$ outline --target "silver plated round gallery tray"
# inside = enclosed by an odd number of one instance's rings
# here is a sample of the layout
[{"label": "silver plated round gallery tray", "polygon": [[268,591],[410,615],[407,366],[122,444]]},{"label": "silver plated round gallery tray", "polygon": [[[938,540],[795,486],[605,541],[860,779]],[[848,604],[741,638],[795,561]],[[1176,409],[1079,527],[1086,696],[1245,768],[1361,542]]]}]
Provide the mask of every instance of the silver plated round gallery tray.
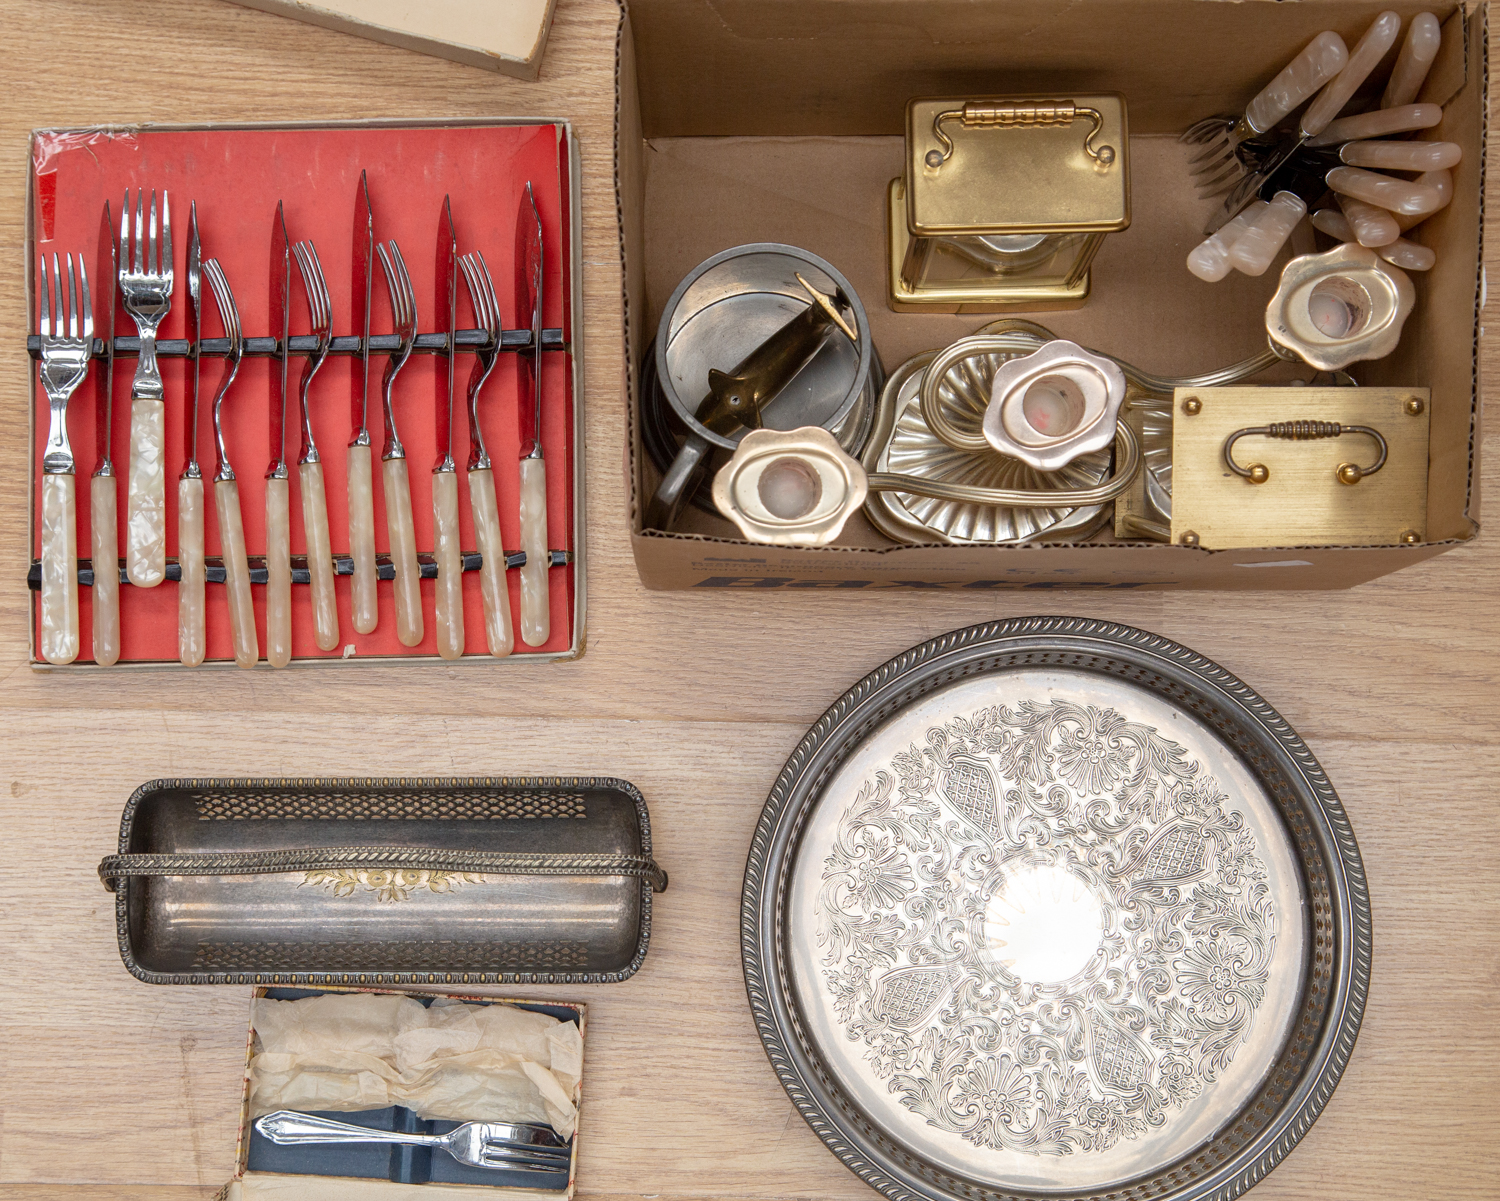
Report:
[{"label": "silver plated round gallery tray", "polygon": [[1371,931],[1367,889],[1355,837],[1333,788],[1302,740],[1258,694],[1206,658],[1151,633],[1099,621],[1042,616],[957,630],[905,652],[850,688],[803,738],[772,789],[751,845],[742,900],[742,955],[751,1009],[770,1061],[802,1116],[852,1172],[890,1198],[978,1201],[1061,1197],[1121,1201],[1236,1198],[1282,1160],[1324,1108],[1354,1048],[1370,975]]}]

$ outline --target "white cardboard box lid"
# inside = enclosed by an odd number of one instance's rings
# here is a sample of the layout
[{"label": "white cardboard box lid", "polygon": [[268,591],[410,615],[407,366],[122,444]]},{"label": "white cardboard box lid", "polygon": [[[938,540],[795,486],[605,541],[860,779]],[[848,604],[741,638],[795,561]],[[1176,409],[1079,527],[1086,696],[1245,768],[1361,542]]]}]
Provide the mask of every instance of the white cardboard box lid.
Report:
[{"label": "white cardboard box lid", "polygon": [[235,3],[393,45],[534,81],[539,71],[556,0],[230,0]]}]

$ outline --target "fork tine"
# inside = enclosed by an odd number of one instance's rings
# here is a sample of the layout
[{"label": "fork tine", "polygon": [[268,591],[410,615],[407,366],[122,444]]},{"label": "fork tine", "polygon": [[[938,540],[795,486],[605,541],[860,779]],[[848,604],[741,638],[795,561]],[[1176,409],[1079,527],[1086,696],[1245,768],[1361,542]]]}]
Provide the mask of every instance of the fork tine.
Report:
[{"label": "fork tine", "polygon": [[161,275],[171,278],[173,272],[172,241],[169,201],[169,194],[165,189],[162,194],[162,214],[161,225],[162,241],[160,249],[159,262]]},{"label": "fork tine", "polygon": [[482,1150],[508,1154],[529,1159],[559,1160],[565,1162],[571,1159],[572,1149],[571,1144],[557,1146],[529,1143],[514,1139],[491,1137],[482,1142]]},{"label": "fork tine", "polygon": [[498,351],[500,327],[498,308],[493,293],[493,289],[486,269],[481,258],[476,256],[474,270],[485,316],[485,327],[492,344],[492,349]]},{"label": "fork tine", "polygon": [[476,252],[477,260],[482,282],[486,293],[490,316],[490,327],[498,347],[499,337],[503,328],[501,320],[499,304],[494,288],[493,279],[481,252]]},{"label": "fork tine", "polygon": [[309,250],[319,297],[321,318],[319,324],[325,338],[331,333],[331,300],[324,273],[314,244],[309,243]]},{"label": "fork tine", "polygon": [[395,282],[393,268],[384,244],[376,243],[376,250],[387,284],[388,293],[391,301],[394,319],[399,328],[399,316],[397,312],[396,295],[397,288]]},{"label": "fork tine", "polygon": [[401,256],[397,242],[393,238],[389,244],[390,253],[393,314],[398,330],[403,337],[407,322],[405,283],[407,276],[404,261]]},{"label": "fork tine", "polygon": [[482,298],[475,278],[473,265],[468,254],[459,258],[458,263],[464,278],[467,290],[475,316],[476,322],[479,326],[484,327],[486,323],[482,307]]},{"label": "fork tine", "polygon": [[58,253],[54,252],[52,268],[52,289],[50,294],[52,301],[52,325],[51,336],[58,338],[66,337],[66,316],[65,312],[66,302],[63,280]]},{"label": "fork tine", "polygon": [[[76,340],[80,337],[79,330],[79,305],[73,255],[70,253],[64,256],[67,268],[68,282],[67,337],[72,340]],[[59,317],[61,317],[62,299],[59,295]],[[61,277],[59,277],[59,292],[61,289]]]},{"label": "fork tine", "polygon": [[[496,312],[487,282],[487,275],[482,266],[480,260],[476,259],[473,268],[484,314],[484,323],[486,331],[494,342],[496,340]],[[493,348],[498,349],[498,344]]]},{"label": "fork tine", "polygon": [[92,355],[93,327],[93,315],[86,268],[83,256],[80,252],[77,256],[82,300],[82,337],[89,343],[88,350]]},{"label": "fork tine", "polygon": [[50,312],[50,285],[47,272],[46,256],[44,252],[39,257],[41,284],[37,297],[38,317],[38,333],[44,338],[51,336],[51,332],[49,328]]},{"label": "fork tine", "polygon": [[144,228],[144,215],[145,193],[144,189],[138,189],[135,217],[133,264],[133,273],[138,274],[143,274],[145,269],[143,262],[143,256],[145,243]]},{"label": "fork tine", "polygon": [[310,321],[315,327],[316,323],[314,315],[314,303],[309,276],[309,269],[306,259],[304,243],[298,242],[293,244],[292,249],[293,256],[296,262],[308,303]]},{"label": "fork tine", "polygon": [[157,194],[154,188],[151,194],[151,203],[148,228],[149,234],[149,241],[146,254],[147,271],[151,274],[160,274],[160,259],[158,241],[157,210]]},{"label": "fork tine", "polygon": [[390,244],[402,294],[403,306],[403,331],[409,329],[410,333],[403,332],[403,337],[414,336],[417,314],[415,296],[410,277],[397,243],[393,238]]},{"label": "fork tine", "polygon": [[129,270],[129,243],[130,205],[130,192],[127,187],[121,210],[121,220],[119,244],[116,262],[118,272],[122,273]]}]

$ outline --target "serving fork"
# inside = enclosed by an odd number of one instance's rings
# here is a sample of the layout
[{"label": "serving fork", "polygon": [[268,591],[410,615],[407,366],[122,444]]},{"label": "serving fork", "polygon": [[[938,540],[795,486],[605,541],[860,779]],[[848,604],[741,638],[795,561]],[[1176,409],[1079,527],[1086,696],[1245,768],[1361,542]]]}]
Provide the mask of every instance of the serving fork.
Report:
[{"label": "serving fork", "polygon": [[45,255],[41,256],[41,288],[38,294],[38,330],[41,341],[40,377],[49,402],[49,433],[43,457],[41,567],[42,657],[54,664],[68,664],[76,658],[79,648],[76,527],[75,462],[66,426],[68,400],[88,374],[93,338],[93,319],[86,270],[82,255],[67,255],[67,287],[65,293],[59,256],[53,253],[52,280],[48,279]]},{"label": "serving fork", "polygon": [[424,632],[409,479],[405,450],[399,439],[392,404],[393,383],[411,355],[417,329],[417,312],[414,291],[397,243],[391,239],[388,252],[385,244],[376,247],[389,291],[398,345],[388,358],[381,383],[385,433],[382,455],[385,502],[391,556],[395,572],[395,593],[398,638],[404,646],[415,646],[423,640]]},{"label": "serving fork", "polygon": [[566,1175],[570,1169],[572,1147],[549,1128],[536,1125],[468,1122],[443,1135],[412,1134],[382,1131],[283,1109],[256,1120],[255,1129],[278,1146],[338,1143],[392,1143],[442,1149],[460,1162],[478,1167],[548,1175]]},{"label": "serving fork", "polygon": [[321,650],[332,650],[338,645],[339,635],[323,467],[312,431],[308,398],[311,383],[327,358],[331,341],[331,304],[327,285],[315,247],[309,240],[296,243],[293,249],[306,294],[315,347],[305,360],[299,390],[302,442],[298,467],[316,643]]},{"label": "serving fork", "polygon": [[478,326],[487,334],[487,341],[477,351],[467,388],[467,400],[471,447],[466,469],[475,531],[481,555],[480,575],[488,646],[492,656],[503,657],[513,650],[513,630],[506,573],[506,555],[503,548],[493,470],[483,438],[478,409],[478,397],[497,360],[502,329],[499,307],[491,275],[481,253],[475,252],[461,256],[459,262]]},{"label": "serving fork", "polygon": [[221,549],[226,575],[226,594],[230,617],[236,664],[242,668],[253,668],[260,656],[250,589],[250,579],[237,480],[229,460],[223,432],[222,409],[227,393],[237,374],[243,353],[243,337],[237,304],[223,271],[216,259],[210,259],[202,264],[202,274],[209,282],[229,345],[224,372],[213,400],[212,410],[216,452],[214,495]]},{"label": "serving fork", "polygon": [[168,193],[161,196],[161,237],[158,241],[157,196],[153,189],[147,227],[144,188],[136,192],[133,256],[130,235],[130,193],[127,188],[120,230],[118,281],[125,307],[140,335],[140,352],[131,392],[130,461],[128,475],[126,568],[129,581],[139,587],[155,587],[165,579],[166,519],[165,496],[165,417],[164,388],[157,361],[156,337],[159,326],[170,310],[173,287],[172,242]]}]

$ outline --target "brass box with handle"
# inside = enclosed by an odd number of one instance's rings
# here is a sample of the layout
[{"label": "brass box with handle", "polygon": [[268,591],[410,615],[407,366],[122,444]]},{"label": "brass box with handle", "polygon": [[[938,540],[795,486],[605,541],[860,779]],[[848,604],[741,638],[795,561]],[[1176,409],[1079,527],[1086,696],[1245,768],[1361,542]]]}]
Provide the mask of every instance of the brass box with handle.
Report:
[{"label": "brass box with handle", "polygon": [[1418,544],[1426,539],[1430,393],[1424,388],[1330,387],[1177,388],[1173,401],[1171,539],[1175,544],[1213,549],[1294,546],[1389,546]]},{"label": "brass box with handle", "polygon": [[1068,96],[912,99],[906,111],[906,160],[902,177],[891,182],[888,194],[889,240],[889,302],[896,311],[1041,311],[1080,307],[1088,298],[1090,265],[1105,236],[1131,224],[1126,103],[1117,93]]}]

